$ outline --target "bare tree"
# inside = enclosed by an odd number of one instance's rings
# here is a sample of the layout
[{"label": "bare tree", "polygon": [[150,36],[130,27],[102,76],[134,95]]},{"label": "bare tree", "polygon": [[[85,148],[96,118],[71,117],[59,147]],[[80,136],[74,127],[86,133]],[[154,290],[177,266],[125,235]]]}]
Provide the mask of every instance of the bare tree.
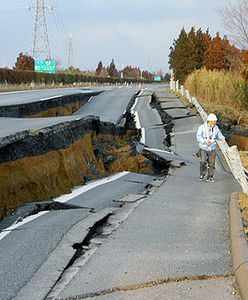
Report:
[{"label": "bare tree", "polygon": [[222,10],[220,12],[224,25],[229,32],[230,34],[229,38],[230,37],[237,44],[243,48],[248,50],[248,0],[236,0],[232,1],[228,0],[227,3],[226,7]]}]

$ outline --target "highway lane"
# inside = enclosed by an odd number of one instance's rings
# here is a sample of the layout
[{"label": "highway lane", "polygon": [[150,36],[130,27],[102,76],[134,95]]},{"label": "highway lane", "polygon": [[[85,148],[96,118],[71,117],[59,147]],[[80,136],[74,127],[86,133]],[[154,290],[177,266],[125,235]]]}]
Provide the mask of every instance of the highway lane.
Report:
[{"label": "highway lane", "polygon": [[[5,300],[14,298],[19,299],[18,293],[22,294],[23,299],[34,299],[35,290],[26,292],[21,291],[28,283],[39,269],[45,262],[61,241],[68,231],[69,231],[82,220],[86,221],[92,215],[96,215],[103,209],[107,207],[112,209],[120,205],[113,200],[118,200],[131,193],[136,194],[141,193],[145,190],[145,186],[155,178],[151,176],[124,172],[124,173],[111,178],[108,180],[106,179],[93,182],[83,187],[81,194],[74,198],[70,199],[70,194],[66,195],[67,199],[66,203],[76,204],[79,208],[45,212],[35,219],[29,222],[12,229],[10,228],[0,233],[0,299]],[[64,246],[56,250],[60,252],[62,257],[57,257],[57,263],[61,268],[55,271],[53,265],[50,266],[49,275],[46,280],[46,274],[43,274],[42,284],[48,287],[42,291],[43,297],[58,279],[58,272],[62,272],[63,268],[65,268],[70,259],[68,255],[72,256],[75,251],[72,247],[71,241],[66,241],[66,246],[72,251],[63,256]],[[94,213],[88,209],[79,207],[88,207],[96,209]],[[82,242],[84,237],[82,232],[81,240],[76,240],[73,242]],[[40,284],[36,282],[31,285]],[[61,200],[61,197],[56,200]]]},{"label": "highway lane", "polygon": [[[88,187],[93,184],[91,188],[85,190],[82,186],[83,192],[75,196],[65,195],[56,200],[74,205],[78,205],[78,209],[68,209],[64,210],[43,212],[35,216],[36,218],[22,225],[22,221],[12,228],[8,228],[4,231],[0,233],[0,299],[5,300],[17,297],[16,299],[31,299],[36,292],[32,287],[41,284],[35,278],[40,278],[37,274],[41,273],[43,288],[39,288],[44,297],[56,281],[61,273],[68,263],[75,252],[71,245],[75,242],[81,242],[85,236],[80,235],[80,239],[72,240],[66,240],[62,246],[61,243],[62,239],[81,222],[89,223],[88,219],[93,216],[97,219],[98,215],[106,208],[114,209],[120,205],[116,201],[128,195],[141,193],[145,190],[145,186],[155,177],[140,174],[126,173],[114,180],[105,182],[102,184],[89,183]],[[47,127],[55,124],[80,118],[85,115],[92,114],[100,116],[101,120],[116,122],[123,113],[132,96],[138,91],[138,87],[127,87],[119,88],[117,87],[105,92],[101,95],[94,97],[81,109],[79,114],[68,117],[46,118],[34,119],[0,118],[0,138],[18,131],[28,129],[37,129]],[[59,251],[59,255],[56,258],[56,264],[57,268],[54,269],[54,263],[49,266],[50,270],[43,273],[42,268],[55,251]],[[93,207],[94,212],[90,211]],[[29,284],[31,284],[31,293]]]},{"label": "highway lane", "polygon": [[[76,242],[82,242],[84,235],[77,232],[77,239],[69,238],[64,238],[68,234],[81,222],[87,230],[92,224],[88,220],[93,216],[97,222],[98,214],[102,216],[104,209],[116,209],[120,204],[116,201],[130,194],[138,194],[144,192],[146,186],[154,177],[140,174],[126,173],[112,181],[107,181],[101,184],[96,183],[101,181],[92,182],[87,185],[82,187],[82,191],[79,194],[65,195],[55,200],[78,206],[77,209],[68,209],[57,211],[42,212],[29,222],[22,224],[22,222],[17,224],[17,227],[9,228],[0,233],[0,299],[5,300],[14,298],[18,299],[31,299],[37,292],[36,288],[39,286],[39,292],[44,296],[48,293],[50,289],[55,283],[61,273],[68,263],[75,252],[71,245]],[[102,121],[110,121],[116,123],[124,112],[132,96],[138,92],[138,87],[116,87],[104,92],[100,95],[93,97],[79,112],[72,116],[67,117],[28,119],[24,119],[0,118],[0,137],[6,136],[18,131],[29,129],[38,129],[51,126],[55,124],[77,119],[89,114],[99,115]],[[55,251],[59,253],[53,263],[48,263]],[[49,266],[45,269],[46,261]],[[86,188],[92,184],[92,188]],[[64,244],[61,245],[62,240]]]},{"label": "highway lane", "polygon": [[152,109],[150,105],[151,100],[152,90],[144,90],[140,93],[138,97],[133,108],[136,118],[136,124],[138,128],[141,128],[142,132],[142,137],[141,142],[145,144],[148,148],[154,148],[164,150],[165,148],[163,142],[166,136],[161,119],[156,109]]},{"label": "highway lane", "polygon": [[111,122],[116,124],[120,117],[120,112],[124,113],[129,102],[133,95],[137,94],[140,89],[136,86],[132,87],[127,87],[121,86],[121,87],[107,91],[103,93],[92,98],[92,100],[87,103],[73,115],[77,116],[83,116],[90,115],[94,114],[100,116],[101,120]]},{"label": "highway lane", "polygon": [[[138,87],[113,87],[105,92],[97,96],[92,97],[89,102],[85,105],[78,111],[72,116],[61,117],[43,118],[0,118],[0,138],[19,132],[26,130],[37,129],[45,128],[53,125],[69,121],[75,120],[87,115],[94,115],[99,116],[102,121],[111,122],[115,123],[119,120],[126,108],[131,98],[134,94],[138,92]],[[22,101],[25,101],[25,97],[23,93],[24,100],[22,97]],[[94,87],[92,91],[94,91]]]},{"label": "highway lane", "polygon": [[80,93],[85,93],[99,91],[109,90],[116,87],[109,87],[99,86],[97,87],[74,88],[62,88],[50,89],[32,90],[18,91],[10,92],[6,92],[0,93],[0,106],[16,105],[21,104],[30,103],[43,100],[48,100],[46,99],[60,97],[66,95],[70,95]]}]

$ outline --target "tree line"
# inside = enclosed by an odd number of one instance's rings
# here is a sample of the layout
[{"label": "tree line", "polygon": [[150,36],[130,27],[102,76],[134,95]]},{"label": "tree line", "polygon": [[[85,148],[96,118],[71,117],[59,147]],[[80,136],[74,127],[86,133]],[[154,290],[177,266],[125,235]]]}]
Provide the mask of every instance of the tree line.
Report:
[{"label": "tree line", "polygon": [[113,58],[109,66],[105,67],[102,62],[102,61],[99,62],[97,67],[95,73],[96,76],[107,77],[107,76],[121,78],[121,77],[125,78],[142,79],[146,79],[152,81],[154,76],[157,75],[162,77],[163,79],[163,75],[162,71],[161,71],[157,73],[158,74],[152,73],[146,70],[142,70],[138,67],[127,66],[118,71],[115,65],[114,59]]},{"label": "tree line", "polygon": [[[67,74],[82,74],[88,76],[93,76],[106,78],[108,77],[117,78],[122,79],[120,78],[135,79],[145,79],[151,81],[153,81],[154,76],[160,76],[162,79],[169,80],[169,73],[164,76],[162,70],[157,73],[152,73],[146,70],[142,70],[138,67],[127,66],[122,68],[121,70],[117,70],[114,60],[113,58],[111,62],[106,68],[100,60],[95,71],[92,72],[88,71],[82,71],[78,68],[71,66],[63,70],[58,71]],[[21,53],[17,57],[15,65],[13,69],[17,71],[34,71],[34,59],[27,54]]]},{"label": "tree line", "polygon": [[178,38],[173,41],[173,45],[170,47],[169,60],[170,67],[173,71],[175,79],[184,82],[189,74],[204,67],[208,70],[237,70],[241,71],[244,66],[248,61],[248,54],[247,50],[241,50],[231,44],[226,36],[221,37],[219,33],[212,37],[207,29],[204,33],[200,27],[197,31],[193,26],[188,33],[183,27],[181,30]]}]

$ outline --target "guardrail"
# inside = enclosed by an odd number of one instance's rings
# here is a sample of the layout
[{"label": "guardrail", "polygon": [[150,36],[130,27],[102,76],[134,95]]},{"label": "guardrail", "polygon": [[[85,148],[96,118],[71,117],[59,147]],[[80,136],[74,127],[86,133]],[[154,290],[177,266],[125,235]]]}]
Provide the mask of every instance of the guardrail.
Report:
[{"label": "guardrail", "polygon": [[[242,164],[237,146],[235,145],[230,147],[226,144],[219,142],[217,142],[220,149],[232,173],[235,178],[239,183],[244,193],[248,194],[248,172],[244,167]],[[195,97],[191,96],[188,90],[185,90],[184,86],[182,85],[181,85],[179,90],[179,81],[175,81],[171,80],[170,83],[170,89],[176,92],[179,92],[188,99],[190,103],[191,103],[195,106],[201,117],[204,122],[207,122],[207,114],[202,107]]]}]

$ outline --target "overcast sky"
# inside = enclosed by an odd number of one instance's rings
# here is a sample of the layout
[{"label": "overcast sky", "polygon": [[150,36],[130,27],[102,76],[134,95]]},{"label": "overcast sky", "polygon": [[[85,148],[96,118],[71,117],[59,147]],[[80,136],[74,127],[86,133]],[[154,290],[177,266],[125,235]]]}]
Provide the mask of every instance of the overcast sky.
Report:
[{"label": "overcast sky", "polygon": [[[160,70],[168,72],[168,55],[170,47],[184,25],[187,31],[194,25],[198,30],[199,26],[205,31],[208,27],[212,36],[218,31],[222,34],[226,34],[218,11],[226,5],[227,0],[115,0],[44,0],[47,6],[53,5],[55,12],[46,12],[52,57],[60,61],[66,68],[67,58],[65,40],[71,34],[73,39],[74,65],[83,70],[95,70],[100,59],[104,65],[109,65],[113,57],[118,68],[124,65],[138,66],[142,69],[148,69],[155,72]],[[36,0],[0,0],[0,66],[13,67],[17,56],[21,52],[30,52],[32,41],[32,35],[34,20],[34,9],[30,12],[27,8],[35,5]]]}]

